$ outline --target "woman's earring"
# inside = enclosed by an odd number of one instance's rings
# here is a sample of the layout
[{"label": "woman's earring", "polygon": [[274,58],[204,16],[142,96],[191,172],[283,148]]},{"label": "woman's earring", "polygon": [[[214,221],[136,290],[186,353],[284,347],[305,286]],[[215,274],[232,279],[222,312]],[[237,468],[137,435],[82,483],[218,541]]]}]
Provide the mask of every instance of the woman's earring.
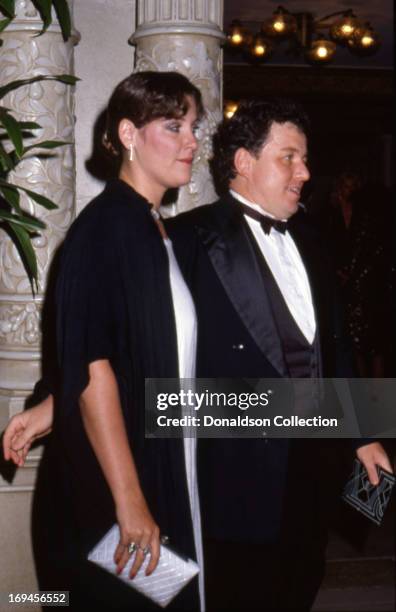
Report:
[{"label": "woman's earring", "polygon": [[129,161],[134,161],[134,148],[132,143],[130,143],[129,146]]}]

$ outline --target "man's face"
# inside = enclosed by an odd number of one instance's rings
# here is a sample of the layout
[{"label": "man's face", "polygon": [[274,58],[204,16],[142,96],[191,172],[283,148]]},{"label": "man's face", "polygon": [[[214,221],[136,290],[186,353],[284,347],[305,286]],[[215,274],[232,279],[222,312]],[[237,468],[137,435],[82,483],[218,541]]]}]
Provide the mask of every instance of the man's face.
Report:
[{"label": "man's face", "polygon": [[307,159],[307,145],[306,136],[293,124],[288,122],[283,124],[272,123],[268,137],[257,158],[253,156],[246,178],[248,191],[250,200],[258,204],[277,219],[287,219],[297,212],[301,191],[305,181],[309,179],[310,175],[306,165]]}]

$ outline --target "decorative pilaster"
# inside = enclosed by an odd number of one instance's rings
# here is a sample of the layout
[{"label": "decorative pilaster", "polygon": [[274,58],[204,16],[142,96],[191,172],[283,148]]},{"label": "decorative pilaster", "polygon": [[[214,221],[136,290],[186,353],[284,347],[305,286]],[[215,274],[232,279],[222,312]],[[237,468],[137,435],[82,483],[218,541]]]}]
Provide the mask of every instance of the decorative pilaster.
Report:
[{"label": "decorative pilaster", "polygon": [[222,22],[223,4],[222,0],[138,0],[137,30],[130,40],[136,47],[136,70],[178,71],[186,76],[201,90],[206,112],[199,135],[200,146],[193,165],[192,179],[189,185],[180,189],[177,201],[171,208],[166,207],[163,212],[167,215],[188,210],[200,205],[212,202],[216,197],[207,162],[211,155],[211,140],[217,124],[222,119],[222,53],[220,47],[225,35],[221,32]]},{"label": "decorative pilaster", "polygon": [[[21,193],[21,204],[28,211],[43,220],[47,226],[40,236],[34,239],[39,271],[39,294],[33,299],[27,277],[17,252],[8,236],[0,229],[0,410],[6,407],[9,414],[22,408],[24,399],[40,376],[39,366],[40,352],[40,314],[47,275],[53,254],[62,239],[74,216],[74,189],[75,167],[73,146],[69,145],[47,152],[45,159],[34,154],[21,162],[12,176],[13,182],[47,196],[59,206],[57,210],[49,211],[35,204],[30,198]],[[59,25],[55,18],[48,31],[43,36],[36,36],[42,28],[40,16],[30,0],[17,0],[16,5],[16,18],[2,34],[3,44],[0,48],[0,81],[3,85],[12,80],[26,78],[41,74],[73,73],[73,44],[78,40],[75,33],[67,43],[63,41]],[[16,90],[7,95],[2,102],[7,107],[21,120],[38,122],[43,128],[35,131],[35,135],[29,144],[42,140],[63,140],[72,142],[74,138],[73,92],[71,87],[54,81],[36,83]]]}]

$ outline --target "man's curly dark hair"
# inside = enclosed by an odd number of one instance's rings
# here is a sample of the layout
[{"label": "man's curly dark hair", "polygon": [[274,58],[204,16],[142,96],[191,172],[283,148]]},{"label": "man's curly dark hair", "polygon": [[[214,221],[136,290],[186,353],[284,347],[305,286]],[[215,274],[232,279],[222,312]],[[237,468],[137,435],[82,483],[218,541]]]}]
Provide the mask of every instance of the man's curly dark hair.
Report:
[{"label": "man's curly dark hair", "polygon": [[288,122],[293,124],[307,136],[309,128],[309,120],[302,108],[296,103],[290,100],[282,99],[267,101],[256,99],[249,99],[240,102],[237,110],[230,119],[224,119],[219,125],[213,139],[213,157],[211,161],[212,170],[217,190],[220,193],[227,190],[230,182],[236,175],[234,160],[235,153],[240,148],[245,148],[253,155],[257,156],[268,137],[272,124],[277,123],[282,124]]}]

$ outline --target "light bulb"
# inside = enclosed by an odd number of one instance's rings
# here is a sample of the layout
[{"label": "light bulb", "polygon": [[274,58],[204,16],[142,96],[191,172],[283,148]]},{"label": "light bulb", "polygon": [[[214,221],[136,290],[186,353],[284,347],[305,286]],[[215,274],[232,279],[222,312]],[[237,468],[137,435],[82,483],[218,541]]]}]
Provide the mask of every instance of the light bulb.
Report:
[{"label": "light bulb", "polygon": [[232,35],[231,39],[233,44],[240,44],[242,42],[243,38],[241,34],[237,33],[236,33]]},{"label": "light bulb", "polygon": [[325,64],[329,62],[333,59],[336,49],[336,44],[333,42],[326,39],[320,39],[314,41],[306,56],[309,61],[315,63]]},{"label": "light bulb", "polygon": [[361,43],[364,47],[368,47],[372,45],[374,42],[374,40],[371,36],[367,35],[366,35],[361,38]]},{"label": "light bulb", "polygon": [[284,21],[282,21],[278,20],[273,23],[273,28],[276,32],[280,33],[284,31],[285,29],[285,25]]},{"label": "light bulb", "polygon": [[343,34],[348,35],[352,34],[354,30],[354,28],[351,24],[345,23],[347,24],[342,25],[341,29],[343,33]]},{"label": "light bulb", "polygon": [[326,58],[328,55],[328,50],[324,47],[318,47],[316,51],[318,57],[322,58]]},{"label": "light bulb", "polygon": [[230,102],[231,103],[227,103],[225,109],[224,114],[227,119],[228,119],[232,118],[238,107],[238,106],[236,103]]},{"label": "light bulb", "polygon": [[266,50],[264,46],[262,45],[256,45],[254,48],[254,53],[257,55],[264,55]]}]

